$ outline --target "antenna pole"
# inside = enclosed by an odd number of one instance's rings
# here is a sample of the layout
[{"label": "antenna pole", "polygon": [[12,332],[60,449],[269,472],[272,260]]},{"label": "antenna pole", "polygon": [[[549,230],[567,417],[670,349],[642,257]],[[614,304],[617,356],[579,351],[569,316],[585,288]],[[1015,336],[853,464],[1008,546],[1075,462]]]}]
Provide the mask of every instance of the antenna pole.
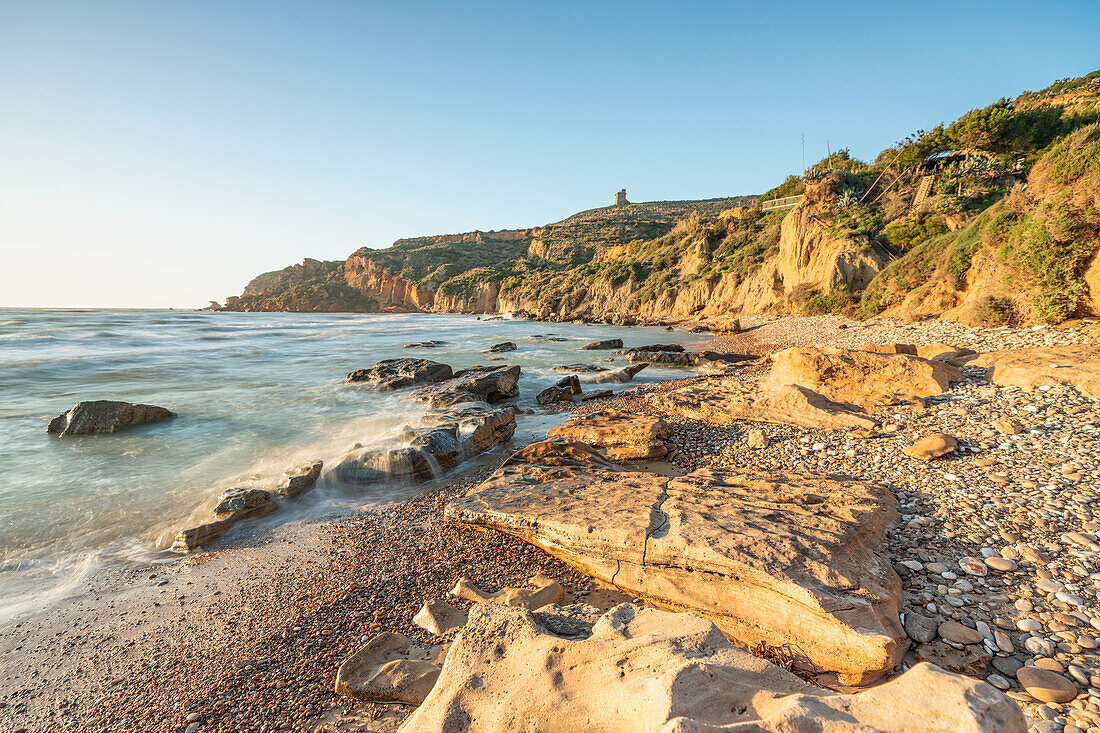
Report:
[{"label": "antenna pole", "polygon": [[801,135],[802,149],[802,166],[803,174],[805,175],[806,168],[805,163],[805,138],[804,133]]}]

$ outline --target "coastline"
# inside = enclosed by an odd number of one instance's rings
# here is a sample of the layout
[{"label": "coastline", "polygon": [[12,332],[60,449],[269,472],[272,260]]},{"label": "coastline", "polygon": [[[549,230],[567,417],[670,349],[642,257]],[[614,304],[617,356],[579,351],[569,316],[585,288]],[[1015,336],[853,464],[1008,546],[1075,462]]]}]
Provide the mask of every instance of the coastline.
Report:
[{"label": "coastline", "polygon": [[[250,529],[205,552],[151,570],[146,566],[114,569],[62,608],[2,631],[0,653],[6,673],[0,681],[0,718],[33,731],[50,722],[81,730],[218,731],[241,730],[394,730],[408,708],[336,699],[331,685],[339,662],[378,631],[389,630],[428,640],[410,620],[424,600],[443,597],[459,577],[469,577],[486,590],[521,585],[538,571],[558,580],[570,595],[600,607],[621,598],[535,548],[501,534],[473,530],[443,520],[442,507],[451,498],[482,481],[518,444],[490,451],[450,475],[415,488],[412,497],[364,512]],[[908,432],[866,449],[846,436],[787,426],[767,426],[776,448],[748,454],[742,445],[742,427],[673,418],[675,452],[667,469],[684,472],[702,466],[746,465],[859,475],[887,474],[899,488],[915,477],[926,487],[918,502],[902,487],[906,515],[928,517],[927,523],[907,521],[889,535],[893,553],[980,555],[981,546],[966,534],[970,512],[954,517],[989,471],[973,455],[952,461],[951,474],[938,468],[929,475],[892,459]],[[745,319],[745,332],[709,342],[714,349],[764,354],[782,345],[849,345],[886,342],[972,342],[975,348],[1056,341],[1096,343],[1095,329],[973,329],[943,322],[912,324],[873,322],[869,326],[828,317],[813,319]],[[688,383],[757,379],[760,369],[749,365],[730,376],[704,375],[650,384],[598,402],[563,406],[573,413],[612,408],[652,413],[643,396]],[[977,432],[985,415],[956,415],[946,408],[919,415],[898,409],[899,420],[915,425],[924,421],[955,422],[957,431]],[[1000,583],[977,602],[1002,612],[1012,588]],[[958,389],[958,400],[998,400],[972,379]],[[1078,528],[1042,527],[1043,536]],[[1058,438],[1044,450],[1056,456]],[[1091,454],[1094,482],[1097,447]]]}]

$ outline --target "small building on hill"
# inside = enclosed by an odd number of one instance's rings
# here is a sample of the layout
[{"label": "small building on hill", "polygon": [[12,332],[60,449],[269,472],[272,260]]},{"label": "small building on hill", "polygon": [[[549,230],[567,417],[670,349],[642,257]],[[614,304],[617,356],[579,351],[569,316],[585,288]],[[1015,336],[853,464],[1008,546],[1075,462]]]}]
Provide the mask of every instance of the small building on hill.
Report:
[{"label": "small building on hill", "polygon": [[626,197],[626,189],[624,188],[616,193],[614,205],[618,206],[630,204]]}]

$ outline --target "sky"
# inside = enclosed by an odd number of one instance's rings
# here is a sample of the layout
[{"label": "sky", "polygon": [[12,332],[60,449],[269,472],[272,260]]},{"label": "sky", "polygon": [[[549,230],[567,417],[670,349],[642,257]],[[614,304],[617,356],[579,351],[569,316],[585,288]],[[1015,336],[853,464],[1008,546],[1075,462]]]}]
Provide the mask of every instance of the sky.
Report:
[{"label": "sky", "polygon": [[1100,68],[1100,2],[687,2],[324,2],[0,0],[0,307],[200,307],[239,292],[254,275],[311,258],[341,260],[360,246],[384,247],[399,237],[543,225],[610,202],[623,186],[632,201],[705,198],[761,193],[802,168],[802,135],[807,165],[844,146],[865,160],[906,135],[997,100]]}]

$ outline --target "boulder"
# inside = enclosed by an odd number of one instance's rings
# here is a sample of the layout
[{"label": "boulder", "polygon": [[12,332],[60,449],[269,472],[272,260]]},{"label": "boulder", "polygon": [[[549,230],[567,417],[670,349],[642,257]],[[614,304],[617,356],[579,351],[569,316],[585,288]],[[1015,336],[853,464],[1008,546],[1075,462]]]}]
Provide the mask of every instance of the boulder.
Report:
[{"label": "boulder", "polygon": [[710,325],[710,331],[716,335],[736,335],[742,331],[742,326],[739,318],[727,318],[714,321]]},{"label": "boulder", "polygon": [[1100,397],[1100,346],[1078,345],[995,351],[981,354],[968,361],[967,366],[981,367],[986,370],[985,379],[1002,386],[1015,386],[1028,389],[1044,386],[1066,385],[1074,387],[1083,394],[1095,399]]},{"label": "boulder", "polygon": [[630,363],[646,363],[672,367],[695,367],[734,363],[756,359],[756,356],[728,353],[721,353],[710,351],[690,352],[652,351],[631,350],[624,352],[626,360]]},{"label": "boulder", "polygon": [[457,371],[451,379],[416,390],[413,394],[413,398],[438,407],[459,404],[465,402],[497,402],[518,396],[518,381],[521,370],[520,365],[495,367],[491,366],[479,366]]},{"label": "boulder", "polygon": [[481,484],[446,507],[446,516],[456,521],[500,530],[540,547],[587,574],[657,603],[704,613],[742,644],[789,645],[808,669],[836,673],[845,684],[868,683],[896,665],[905,637],[898,616],[902,585],[885,557],[884,532],[898,517],[893,493],[879,484],[837,478],[743,470],[730,474],[701,469],[681,477],[620,470],[583,443],[546,442],[527,447]]},{"label": "boulder", "polygon": [[494,345],[485,350],[484,353],[497,353],[514,351],[517,349],[517,345],[513,342],[503,342]]},{"label": "boulder", "polygon": [[153,405],[128,403],[119,401],[97,400],[80,402],[68,411],[51,420],[47,428],[47,434],[65,436],[111,433],[129,427],[166,420],[176,415],[165,408]]},{"label": "boulder", "polygon": [[340,665],[335,682],[335,692],[340,695],[373,702],[419,704],[428,696],[439,675],[442,664],[441,647],[422,644],[400,634],[384,632],[377,635]]},{"label": "boulder", "polygon": [[349,374],[345,379],[345,383],[365,383],[378,389],[396,389],[416,384],[441,382],[452,378],[452,368],[448,365],[425,359],[404,358],[383,360],[368,369],[360,369]]},{"label": "boulder", "polygon": [[716,381],[699,384],[689,385],[650,397],[649,402],[668,415],[719,424],[725,424],[738,420],[762,423],[793,425],[817,429],[852,429],[873,430],[877,425],[877,421],[851,405],[834,402],[808,388],[793,385],[771,386],[755,389],[734,380]]},{"label": "boulder", "polygon": [[402,437],[403,446],[392,448],[356,448],[343,457],[331,471],[343,483],[363,485],[393,480],[425,481],[453,468],[473,456],[484,452],[510,439],[516,429],[515,408],[493,408],[470,406],[465,409],[450,412],[437,418],[445,423],[418,427],[407,427]]},{"label": "boulder", "polygon": [[612,460],[655,460],[665,457],[668,453],[667,441],[672,435],[672,426],[661,418],[612,410],[606,410],[572,416],[564,423],[546,432],[546,438],[586,443],[600,449]]},{"label": "boulder", "polygon": [[623,341],[617,338],[590,343],[580,347],[583,350],[594,350],[619,349],[623,347]]},{"label": "boulder", "polygon": [[974,355],[976,352],[970,349],[963,347],[956,347],[943,343],[937,342],[916,347],[916,355],[922,358],[936,361],[951,362],[966,356]]},{"label": "boulder", "polygon": [[274,493],[288,497],[294,497],[315,485],[321,473],[323,466],[323,461],[318,459],[303,463],[284,472],[273,490]]},{"label": "boulder", "polygon": [[762,382],[762,386],[776,388],[788,385],[796,385],[810,389],[836,402],[848,403],[869,410],[942,393],[948,390],[950,383],[962,377],[962,371],[954,366],[905,354],[885,354],[829,347],[822,348],[794,347],[775,352],[769,375]]},{"label": "boulder", "polygon": [[536,400],[539,405],[546,405],[562,401],[573,402],[573,397],[582,394],[582,390],[580,382],[576,375],[571,375],[560,380],[557,384],[546,389],[541,392],[536,396]]},{"label": "boulder", "polygon": [[174,552],[185,553],[191,552],[203,545],[222,536],[235,524],[245,519],[264,515],[273,511],[277,508],[268,491],[247,487],[238,487],[226,490],[218,496],[213,520],[193,527],[183,529],[178,532],[170,549]]},{"label": "boulder", "polygon": [[491,604],[478,604],[471,609],[470,620],[451,646],[432,692],[405,722],[402,731],[458,731],[503,733],[600,731],[604,733],[718,733],[722,731],[750,733],[817,731],[824,733],[1026,733],[1024,716],[1015,702],[990,685],[921,663],[886,684],[853,694],[841,694],[809,684],[789,672],[732,646],[712,623],[692,614],[676,614],[631,604],[617,605],[593,622],[552,612],[537,613]]},{"label": "boulder", "polygon": [[476,602],[492,602],[514,607],[519,607],[534,610],[550,604],[560,604],[564,599],[564,590],[559,583],[546,576],[540,574],[529,578],[529,588],[504,588],[496,592],[488,593],[480,589],[469,578],[460,578],[449,593],[450,597]]},{"label": "boulder", "polygon": [[625,383],[633,380],[634,376],[650,365],[643,363],[604,372],[586,380],[592,383]]},{"label": "boulder", "polygon": [[606,368],[601,366],[588,364],[571,364],[567,365],[564,365],[552,367],[550,371],[581,373],[601,372],[606,371]]},{"label": "boulder", "polygon": [[955,451],[958,447],[958,442],[953,436],[942,433],[927,436],[913,444],[903,449],[904,454],[912,458],[928,462],[947,455]]}]

